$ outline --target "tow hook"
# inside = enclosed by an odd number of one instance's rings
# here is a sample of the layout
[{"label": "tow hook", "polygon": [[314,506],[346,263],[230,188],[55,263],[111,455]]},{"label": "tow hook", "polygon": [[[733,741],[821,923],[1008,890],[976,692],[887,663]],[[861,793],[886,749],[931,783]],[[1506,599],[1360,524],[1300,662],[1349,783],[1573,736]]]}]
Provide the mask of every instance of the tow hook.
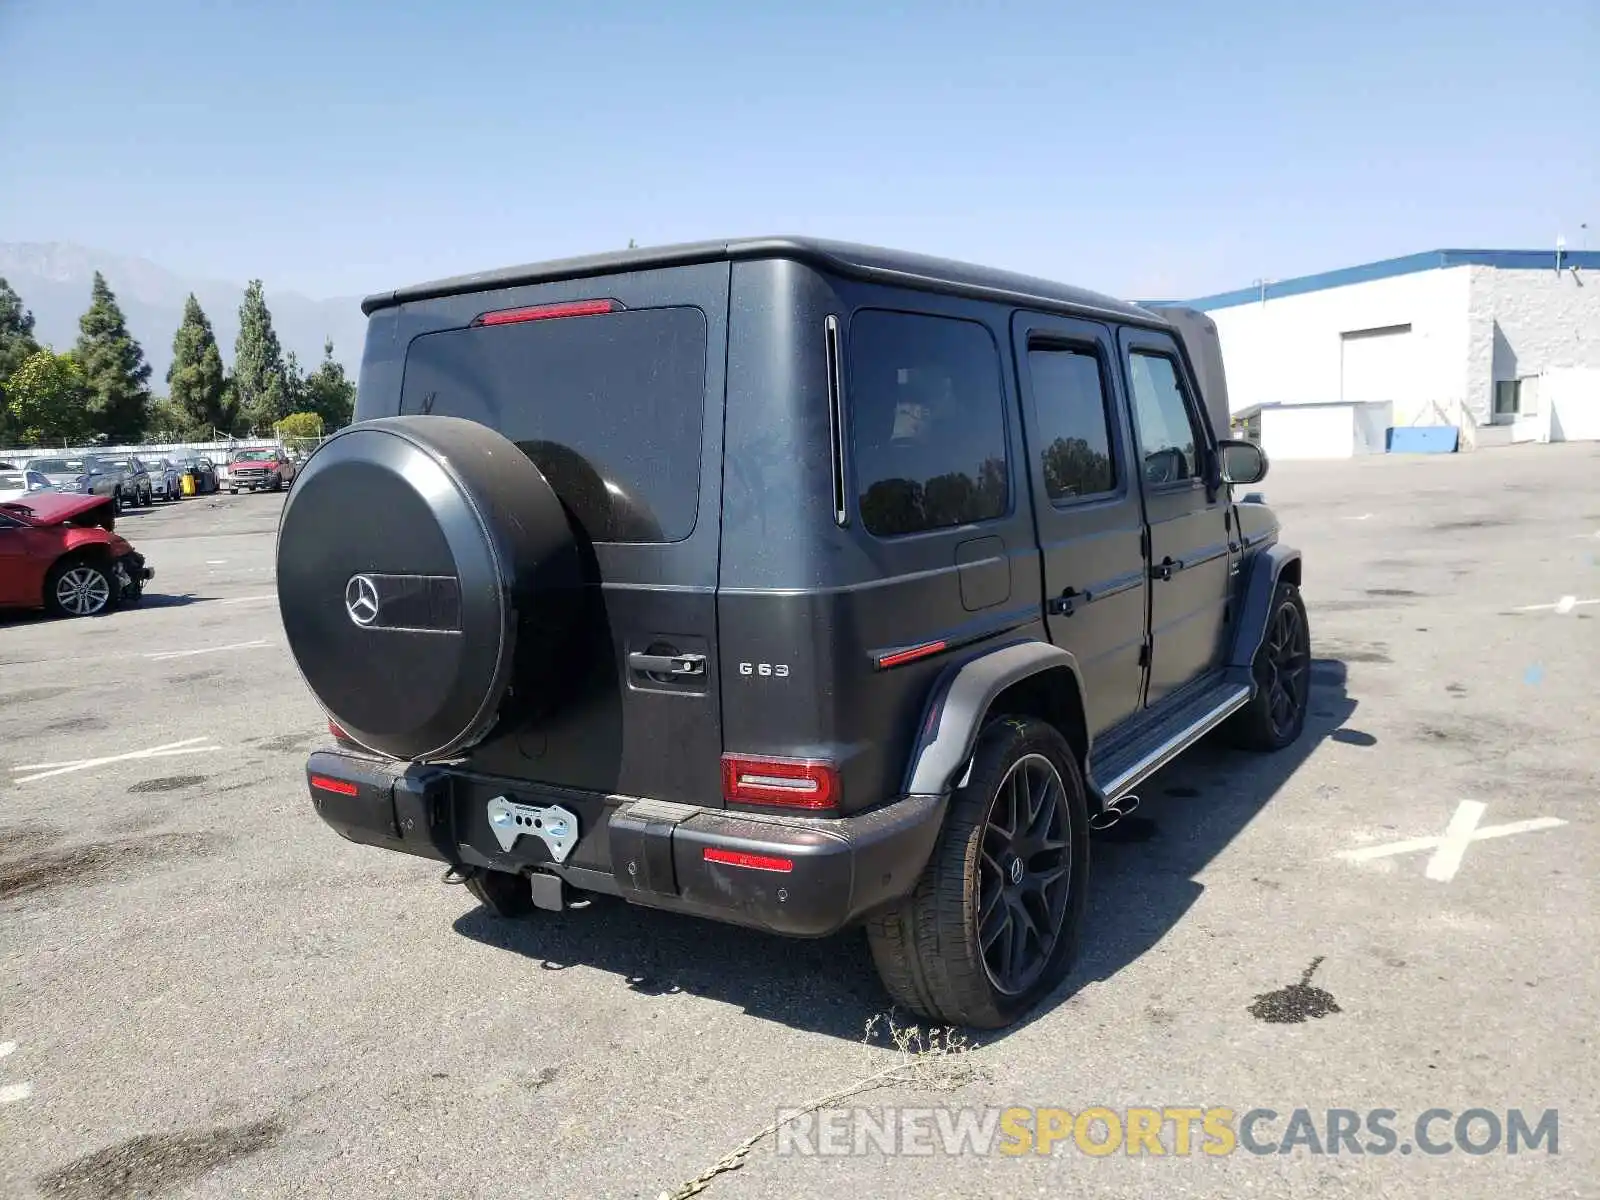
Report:
[{"label": "tow hook", "polygon": [[1136,794],[1127,794],[1114,801],[1108,801],[1101,811],[1094,814],[1089,821],[1090,830],[1101,831],[1109,830],[1124,818],[1129,816],[1139,807],[1140,799]]}]

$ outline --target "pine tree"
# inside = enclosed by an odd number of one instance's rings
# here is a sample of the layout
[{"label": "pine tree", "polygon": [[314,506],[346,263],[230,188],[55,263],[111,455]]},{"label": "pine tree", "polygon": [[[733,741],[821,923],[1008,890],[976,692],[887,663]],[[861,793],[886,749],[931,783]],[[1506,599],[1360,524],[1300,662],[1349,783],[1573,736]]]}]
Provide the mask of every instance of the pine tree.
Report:
[{"label": "pine tree", "polygon": [[324,424],[324,433],[328,435],[352,421],[356,390],[354,384],[348,380],[343,365],[333,358],[333,342],[329,338],[325,343],[323,361],[307,379],[305,389],[305,409],[320,416]]},{"label": "pine tree", "polygon": [[297,355],[291,350],[285,354],[284,375],[284,412],[276,419],[280,420],[288,415],[303,410],[305,406],[307,377],[300,367]]},{"label": "pine tree", "polygon": [[187,299],[182,320],[174,338],[172,363],[166,377],[170,390],[170,402],[175,415],[180,415],[187,431],[202,432],[210,428],[223,436],[232,432],[237,416],[227,385],[226,376],[212,326],[192,293]]},{"label": "pine tree", "polygon": [[0,277],[0,445],[5,445],[7,438],[7,381],[39,347],[33,335],[34,317],[4,277]]},{"label": "pine tree", "polygon": [[83,374],[88,393],[89,415],[93,432],[104,436],[112,444],[135,443],[142,437],[148,418],[150,368],[139,346],[127,330],[125,317],[100,271],[94,274],[90,307],[80,319],[80,332],[74,356]]},{"label": "pine tree", "polygon": [[255,429],[268,429],[288,413],[288,390],[282,349],[274,330],[260,280],[252,280],[248,285],[240,311],[240,331],[236,340],[233,379],[235,397],[240,416]]}]

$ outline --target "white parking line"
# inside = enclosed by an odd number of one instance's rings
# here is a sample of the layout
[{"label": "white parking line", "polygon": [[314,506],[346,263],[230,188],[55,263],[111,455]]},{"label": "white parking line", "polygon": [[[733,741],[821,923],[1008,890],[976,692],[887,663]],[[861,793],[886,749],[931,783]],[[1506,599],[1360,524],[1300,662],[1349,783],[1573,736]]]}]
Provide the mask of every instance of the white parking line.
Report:
[{"label": "white parking line", "polygon": [[1542,817],[1484,827],[1478,826],[1487,806],[1478,801],[1463,801],[1452,816],[1444,835],[1416,838],[1340,852],[1338,857],[1356,863],[1426,850],[1437,851],[1429,860],[1425,873],[1428,879],[1447,883],[1458,871],[1467,846],[1473,842],[1563,826],[1568,823],[1560,818]]},{"label": "white parking line", "polygon": [[[32,1087],[31,1083],[25,1082],[0,1086],[0,1104],[8,1104],[27,1099],[32,1093]],[[0,1058],[7,1057],[17,1049],[17,1043],[10,1041],[0,1043]]]},{"label": "white parking line", "polygon": [[27,774],[18,774],[12,782],[20,784],[126,761],[220,751],[222,747],[214,744],[213,739],[205,737],[196,737],[128,753],[66,762],[31,764],[14,767],[12,771]]},{"label": "white parking line", "polygon": [[269,643],[264,639],[219,646],[147,653],[143,656],[152,660],[164,660],[213,653],[266,647]]},{"label": "white parking line", "polygon": [[1546,604],[1521,606],[1513,610],[1521,612],[1544,611],[1553,611],[1558,614],[1568,614],[1578,607],[1600,604],[1600,598],[1578,600],[1577,596],[1567,595],[1561,597],[1553,604]]},{"label": "white parking line", "polygon": [[1440,845],[1428,862],[1425,872],[1427,878],[1443,882],[1449,881],[1457,872],[1473,834],[1487,808],[1485,803],[1473,801],[1463,801],[1451,818]]}]

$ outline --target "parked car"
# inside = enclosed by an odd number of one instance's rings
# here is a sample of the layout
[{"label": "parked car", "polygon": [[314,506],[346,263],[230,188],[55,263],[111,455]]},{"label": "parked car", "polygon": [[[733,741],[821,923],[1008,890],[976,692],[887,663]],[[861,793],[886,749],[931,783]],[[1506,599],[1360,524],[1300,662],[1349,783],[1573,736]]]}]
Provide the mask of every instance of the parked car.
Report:
[{"label": "parked car", "polygon": [[121,514],[124,505],[123,472],[118,468],[112,468],[94,455],[37,458],[28,464],[30,468],[45,475],[55,487],[63,491],[112,498],[114,512]]},{"label": "parked car", "polygon": [[219,490],[218,470],[210,458],[202,455],[191,455],[178,458],[176,463],[181,473],[193,475],[195,494],[200,495],[212,493]]},{"label": "parked car", "polygon": [[153,496],[169,501],[178,501],[182,497],[181,473],[177,466],[171,459],[163,457],[149,462],[147,466]]},{"label": "parked car", "polygon": [[30,468],[22,469],[0,467],[0,503],[19,500],[37,492],[54,490],[53,486],[44,474]]},{"label": "parked car", "polygon": [[101,460],[111,469],[121,470],[122,476],[122,493],[125,504],[136,506],[149,506],[153,503],[154,483],[143,461],[138,456],[118,455],[105,457]]},{"label": "parked car", "polygon": [[240,450],[232,455],[227,467],[227,485],[230,492],[235,495],[241,490],[255,491],[260,490],[282,491],[293,480],[296,469],[281,449],[269,447]]},{"label": "parked car", "polygon": [[1279,541],[1279,520],[1258,495],[1235,496],[1268,470],[1259,446],[1230,439],[1216,326],[1050,282],[927,257],[828,242],[771,239],[619,253],[410,287],[367,299],[369,360],[384,364],[357,398],[357,422],[322,443],[284,505],[276,551],[278,595],[291,654],[328,716],[336,746],[310,754],[306,775],[315,811],[344,838],[443,862],[487,909],[504,918],[563,908],[571,889],[617,894],[639,905],[811,938],[861,923],[886,992],[903,1007],[936,1022],[998,1028],[1018,1020],[1069,973],[1088,906],[1089,831],[1126,818],[1141,783],[1215,728],[1259,751],[1290,746],[1306,721],[1311,655],[1298,552]]},{"label": "parked car", "polygon": [[19,501],[0,503],[0,608],[44,609],[57,616],[92,617],[117,606],[136,603],[154,572],[136,550],[115,530],[115,500],[104,495],[39,492]]}]

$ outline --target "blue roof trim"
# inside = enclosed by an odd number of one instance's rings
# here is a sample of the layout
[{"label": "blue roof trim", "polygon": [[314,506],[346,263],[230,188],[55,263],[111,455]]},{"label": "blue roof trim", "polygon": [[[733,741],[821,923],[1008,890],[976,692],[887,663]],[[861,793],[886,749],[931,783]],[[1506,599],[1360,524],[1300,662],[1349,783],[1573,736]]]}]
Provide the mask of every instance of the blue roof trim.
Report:
[{"label": "blue roof trim", "polygon": [[[1470,265],[1516,270],[1538,269],[1555,270],[1557,253],[1553,248],[1546,250],[1496,250],[1440,249],[1269,283],[1264,288],[1258,285],[1181,301],[1168,300],[1139,302],[1142,307],[1180,305],[1202,311],[1212,310],[1307,293],[1430,270]],[[1600,251],[1565,250],[1560,255],[1562,269],[1576,267],[1588,270],[1600,270]]]}]

